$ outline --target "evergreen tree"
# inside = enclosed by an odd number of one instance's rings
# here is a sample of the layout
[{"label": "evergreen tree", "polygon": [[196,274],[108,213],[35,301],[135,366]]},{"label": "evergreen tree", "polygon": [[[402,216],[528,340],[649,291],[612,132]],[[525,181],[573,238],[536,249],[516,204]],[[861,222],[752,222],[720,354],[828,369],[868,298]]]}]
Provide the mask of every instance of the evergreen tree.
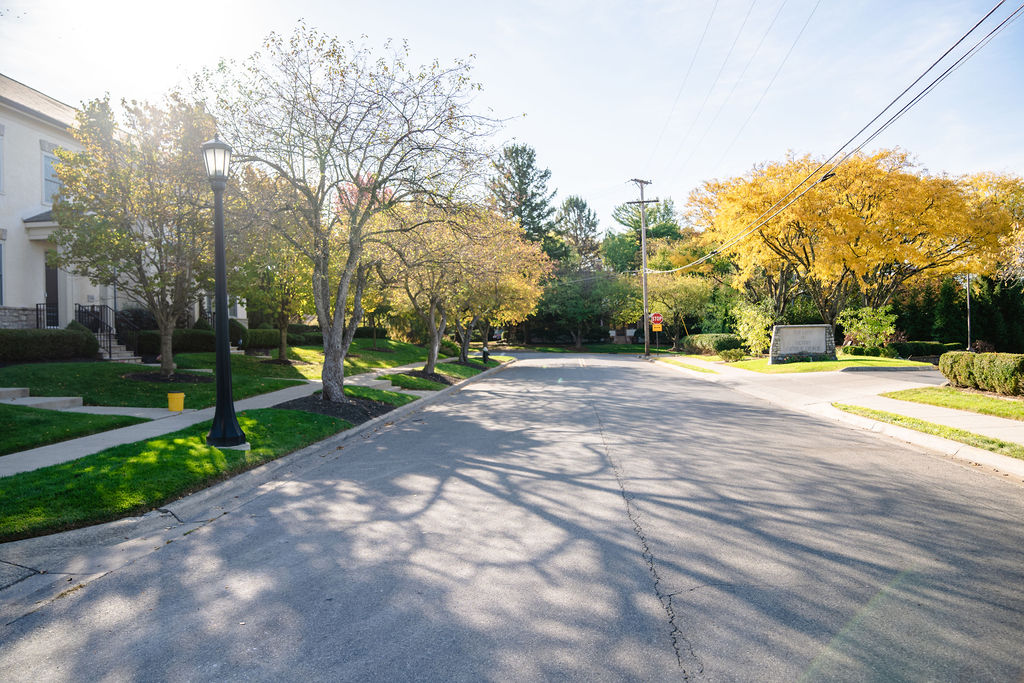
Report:
[{"label": "evergreen tree", "polygon": [[495,199],[499,210],[505,218],[518,220],[528,240],[540,243],[549,257],[560,261],[568,255],[569,250],[552,219],[556,209],[550,204],[557,191],[548,191],[547,184],[551,176],[551,169],[542,169],[537,166],[535,149],[522,143],[505,146],[497,159],[493,163],[496,173],[488,182],[488,187]]},{"label": "evergreen tree", "polygon": [[948,343],[955,342],[966,343],[966,316],[965,305],[960,301],[959,288],[954,278],[946,278],[941,285],[936,303],[932,335],[937,340]]},{"label": "evergreen tree", "polygon": [[573,195],[568,197],[563,203],[556,216],[555,222],[559,232],[578,255],[581,269],[591,269],[596,268],[600,261],[600,246],[597,240],[597,230],[599,222],[596,214],[581,197]]}]

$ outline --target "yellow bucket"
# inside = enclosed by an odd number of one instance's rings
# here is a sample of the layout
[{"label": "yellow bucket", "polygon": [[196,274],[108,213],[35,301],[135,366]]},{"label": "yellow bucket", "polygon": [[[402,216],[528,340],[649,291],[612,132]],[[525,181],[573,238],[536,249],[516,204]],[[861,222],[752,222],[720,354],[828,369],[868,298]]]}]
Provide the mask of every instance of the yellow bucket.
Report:
[{"label": "yellow bucket", "polygon": [[179,412],[184,410],[184,400],[185,394],[178,392],[167,393],[168,403],[168,410],[171,411]]}]

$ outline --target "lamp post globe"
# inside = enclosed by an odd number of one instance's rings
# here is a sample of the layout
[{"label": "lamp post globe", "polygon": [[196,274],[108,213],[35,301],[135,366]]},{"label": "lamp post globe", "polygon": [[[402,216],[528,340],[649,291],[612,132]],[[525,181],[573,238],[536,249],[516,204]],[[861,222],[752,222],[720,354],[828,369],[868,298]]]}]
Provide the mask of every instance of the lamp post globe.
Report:
[{"label": "lamp post globe", "polygon": [[238,423],[234,408],[230,359],[226,282],[226,270],[224,238],[223,194],[228,176],[232,149],[228,144],[216,138],[201,145],[203,158],[215,197],[214,211],[215,263],[215,300],[216,369],[215,373],[216,387],[215,412],[211,428],[206,440],[210,446],[247,448],[246,437]]}]

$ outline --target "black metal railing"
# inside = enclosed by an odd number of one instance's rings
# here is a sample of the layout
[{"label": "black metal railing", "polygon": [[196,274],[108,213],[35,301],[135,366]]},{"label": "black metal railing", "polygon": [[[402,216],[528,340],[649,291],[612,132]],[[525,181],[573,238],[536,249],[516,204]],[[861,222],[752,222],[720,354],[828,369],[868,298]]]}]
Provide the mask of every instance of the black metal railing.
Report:
[{"label": "black metal railing", "polygon": [[41,329],[44,328],[55,328],[59,327],[59,316],[57,304],[51,303],[40,303],[36,305],[36,327]]},{"label": "black metal railing", "polygon": [[94,333],[101,346],[107,353],[107,358],[111,358],[114,343],[120,344],[135,353],[137,349],[139,328],[125,316],[106,305],[87,305],[75,304],[75,319]]}]

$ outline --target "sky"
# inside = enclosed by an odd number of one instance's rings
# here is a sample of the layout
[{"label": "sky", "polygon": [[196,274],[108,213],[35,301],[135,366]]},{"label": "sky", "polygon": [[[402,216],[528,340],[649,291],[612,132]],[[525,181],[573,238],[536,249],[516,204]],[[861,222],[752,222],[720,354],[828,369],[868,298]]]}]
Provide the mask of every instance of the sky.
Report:
[{"label": "sky", "polygon": [[[539,164],[552,170],[550,189],[557,189],[556,202],[579,194],[597,211],[603,229],[614,229],[612,207],[638,197],[630,178],[650,179],[647,197],[672,198],[680,208],[692,190],[706,180],[741,175],[758,163],[782,159],[789,152],[829,157],[994,6],[998,0],[632,0],[515,0],[495,1],[331,0],[205,0],[0,0],[0,72],[72,106],[102,96],[154,100],[192,74],[223,59],[241,60],[258,49],[270,31],[288,35],[300,19],[326,33],[378,47],[387,39],[407,40],[415,62],[473,57],[473,77],[484,86],[475,103],[480,111],[507,120],[493,144],[524,143],[535,147]],[[911,152],[929,173],[957,175],[985,171],[1024,174],[1024,21],[1014,22],[865,149],[899,146]],[[993,14],[1001,20],[1019,6],[1011,0]]]}]

